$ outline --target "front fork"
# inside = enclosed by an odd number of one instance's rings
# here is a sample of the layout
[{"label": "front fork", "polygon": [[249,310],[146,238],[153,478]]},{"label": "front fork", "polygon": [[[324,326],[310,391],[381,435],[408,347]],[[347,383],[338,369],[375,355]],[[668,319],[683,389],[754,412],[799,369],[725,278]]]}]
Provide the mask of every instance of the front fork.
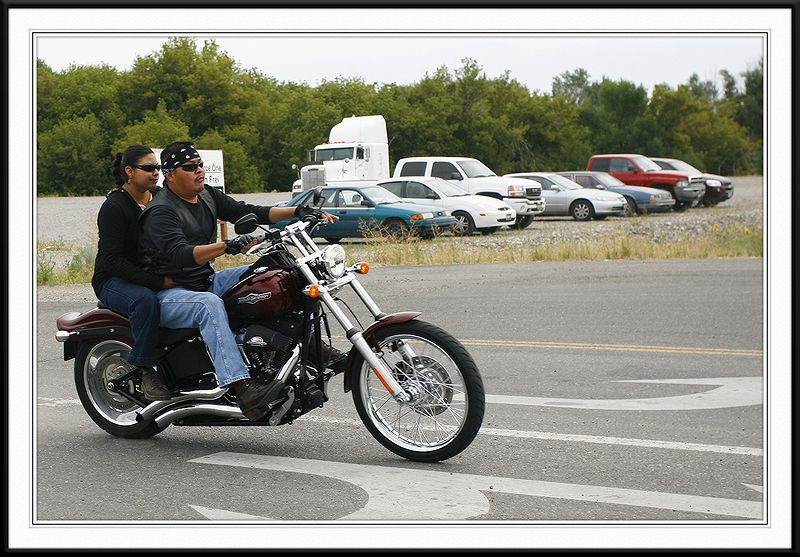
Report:
[{"label": "front fork", "polygon": [[293,235],[290,239],[303,256],[298,260],[300,270],[308,281],[309,285],[306,289],[306,294],[310,293],[311,286],[318,288],[318,298],[326,306],[346,332],[346,336],[362,356],[387,390],[400,404],[410,402],[411,397],[397,381],[389,368],[380,360],[364,337],[363,332],[354,326],[333,298],[331,292],[348,282],[376,320],[380,319],[386,316],[379,308],[356,278],[353,272],[348,272],[332,284],[332,289],[327,286],[319,284],[319,280],[309,266],[309,262],[316,258],[316,253],[312,253],[307,247],[316,247],[313,241],[304,231],[300,231],[301,240]]},{"label": "front fork", "polygon": [[[353,325],[335,301],[330,293],[321,289],[319,297],[344,329],[349,340],[362,356],[387,390],[400,403],[410,402],[411,397],[396,380],[392,372],[373,350],[365,338],[363,332]],[[376,320],[386,316],[377,307],[374,302],[354,277],[350,284],[368,308]]]}]

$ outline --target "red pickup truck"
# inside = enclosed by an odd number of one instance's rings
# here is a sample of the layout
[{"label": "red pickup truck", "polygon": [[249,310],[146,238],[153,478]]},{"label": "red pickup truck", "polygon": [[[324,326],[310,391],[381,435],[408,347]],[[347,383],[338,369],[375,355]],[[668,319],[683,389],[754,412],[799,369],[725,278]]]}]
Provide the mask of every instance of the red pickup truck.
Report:
[{"label": "red pickup truck", "polygon": [[684,210],[699,203],[705,192],[705,183],[702,175],[695,175],[680,171],[667,171],[645,156],[638,154],[603,154],[592,156],[588,161],[586,170],[593,171],[606,172],[628,185],[651,187],[669,191],[675,200],[675,210]]}]

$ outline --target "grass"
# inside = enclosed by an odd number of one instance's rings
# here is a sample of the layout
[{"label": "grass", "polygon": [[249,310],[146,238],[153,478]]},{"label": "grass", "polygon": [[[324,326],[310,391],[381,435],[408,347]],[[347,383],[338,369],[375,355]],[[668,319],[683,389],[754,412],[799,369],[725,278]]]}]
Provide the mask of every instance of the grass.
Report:
[{"label": "grass", "polygon": [[[714,225],[708,233],[694,235],[691,240],[662,241],[658,242],[640,236],[600,237],[586,241],[571,241],[501,246],[470,242],[463,238],[444,236],[425,241],[410,235],[399,239],[375,232],[365,236],[365,243],[346,246],[349,264],[363,259],[373,265],[423,265],[488,264],[578,260],[663,259],[695,259],[753,257],[763,257],[763,230],[741,226],[721,228]],[[37,258],[37,285],[83,284],[90,282],[93,271],[96,248],[92,246],[82,246],[72,256],[65,268],[58,268],[52,253],[65,251],[64,246],[58,243],[49,246],[40,242]],[[226,255],[216,259],[215,266],[218,270],[251,263],[253,258]]]},{"label": "grass", "polygon": [[586,260],[651,259],[697,259],[743,257],[763,257],[763,233],[761,229],[753,230],[743,226],[732,229],[714,230],[706,234],[694,236],[691,241],[657,242],[641,237],[602,237],[586,241],[565,241],[557,243],[549,243],[487,247],[479,244],[465,243],[461,238],[443,237],[428,241],[421,241],[412,238],[393,242],[369,241],[363,246],[355,246],[347,248],[351,260],[365,259],[373,264],[392,265],[430,265],[514,263],[548,261]]}]

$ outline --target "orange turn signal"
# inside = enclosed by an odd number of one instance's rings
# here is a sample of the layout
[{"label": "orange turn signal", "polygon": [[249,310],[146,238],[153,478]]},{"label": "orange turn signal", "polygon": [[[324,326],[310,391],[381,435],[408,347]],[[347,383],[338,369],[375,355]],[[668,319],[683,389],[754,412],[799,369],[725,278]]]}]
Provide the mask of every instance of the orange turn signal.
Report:
[{"label": "orange turn signal", "polygon": [[365,262],[360,262],[359,264],[358,262],[358,267],[357,272],[360,274],[367,274],[369,271],[369,264]]},{"label": "orange turn signal", "polygon": [[319,294],[319,287],[316,285],[311,285],[309,288],[308,295],[312,298],[318,298]]}]

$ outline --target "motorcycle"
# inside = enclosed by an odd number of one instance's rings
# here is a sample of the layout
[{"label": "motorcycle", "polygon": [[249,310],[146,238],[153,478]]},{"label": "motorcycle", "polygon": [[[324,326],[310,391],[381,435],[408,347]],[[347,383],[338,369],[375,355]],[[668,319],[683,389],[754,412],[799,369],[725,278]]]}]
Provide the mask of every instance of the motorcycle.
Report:
[{"label": "motorcycle", "polygon": [[[150,438],[170,426],[224,426],[251,425],[275,426],[289,424],[328,401],[328,383],[333,376],[343,372],[344,392],[350,392],[359,416],[372,436],[391,452],[413,461],[436,462],[456,456],[472,442],[481,426],[485,404],[483,383],[476,363],[462,344],[443,329],[418,319],[419,312],[384,313],[356,278],[370,269],[365,261],[346,267],[344,248],[336,243],[320,249],[310,237],[315,228],[325,224],[319,215],[309,215],[280,229],[258,225],[254,214],[249,214],[235,222],[236,234],[264,233],[246,254],[259,257],[222,297],[237,344],[251,377],[266,383],[278,378],[288,385],[263,418],[253,423],[242,415],[232,391],[217,385],[212,361],[198,329],[160,329],[158,368],[173,396],[168,400],[151,402],[142,395],[140,371],[126,361],[133,342],[127,317],[102,306],[81,313],[71,312],[58,317],[56,339],[64,344],[64,361],[74,358],[75,385],[84,410],[98,426],[110,434],[124,438]],[[343,365],[333,366],[323,355],[332,344],[328,315],[338,322],[352,346]],[[357,323],[358,318],[336,292],[349,285],[375,320],[362,330],[351,322],[341,305],[347,306]],[[315,205],[323,200],[317,190]],[[327,345],[322,344],[324,327]]]}]

